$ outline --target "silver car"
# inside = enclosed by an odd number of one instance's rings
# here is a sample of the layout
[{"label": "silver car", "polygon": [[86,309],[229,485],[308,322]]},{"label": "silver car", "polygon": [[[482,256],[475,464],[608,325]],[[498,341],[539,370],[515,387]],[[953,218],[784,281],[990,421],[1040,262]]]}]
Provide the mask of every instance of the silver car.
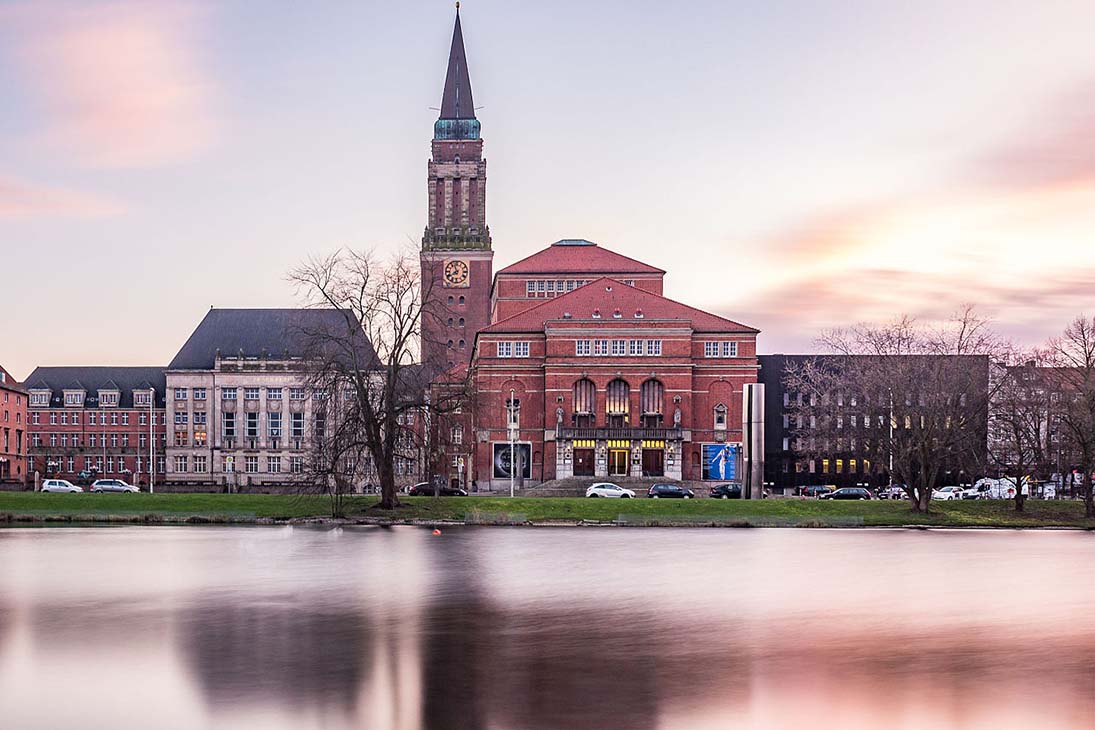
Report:
[{"label": "silver car", "polygon": [[586,489],[586,498],[593,498],[604,497],[611,498],[635,498],[635,492],[611,483],[595,483]]},{"label": "silver car", "polygon": [[41,492],[60,493],[81,493],[84,491],[81,487],[74,485],[67,480],[59,479],[47,479],[42,483]]},{"label": "silver car", "polygon": [[91,485],[90,492],[95,493],[117,492],[119,493],[126,492],[133,493],[140,492],[137,487],[129,484],[122,480],[114,479],[98,479]]}]

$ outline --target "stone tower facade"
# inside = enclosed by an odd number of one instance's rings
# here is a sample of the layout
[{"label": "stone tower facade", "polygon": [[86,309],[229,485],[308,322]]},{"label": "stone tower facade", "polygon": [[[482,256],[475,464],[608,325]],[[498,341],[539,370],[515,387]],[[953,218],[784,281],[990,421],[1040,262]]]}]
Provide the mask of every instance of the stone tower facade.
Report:
[{"label": "stone tower facade", "polygon": [[486,221],[486,168],[479,122],[476,118],[458,9],[451,45],[440,115],[434,126],[431,158],[428,164],[428,221],[422,240],[421,257],[423,314],[422,361],[435,374],[470,362],[476,333],[489,324],[493,257],[490,233]]}]

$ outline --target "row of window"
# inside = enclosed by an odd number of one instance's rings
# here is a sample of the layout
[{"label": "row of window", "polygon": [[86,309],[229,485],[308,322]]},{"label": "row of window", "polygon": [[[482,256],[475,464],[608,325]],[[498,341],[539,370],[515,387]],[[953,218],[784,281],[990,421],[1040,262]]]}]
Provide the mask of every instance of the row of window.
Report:
[{"label": "row of window", "polygon": [[737,357],[738,353],[738,343],[735,341],[710,341],[704,343],[704,356],[708,358],[723,357]]},{"label": "row of window", "polygon": [[[31,445],[36,448],[40,448],[48,441],[49,447],[80,448],[80,433],[50,433],[47,438],[41,433],[31,433]],[[130,434],[100,434],[92,432],[87,434],[87,442],[88,448],[98,448],[108,446],[112,448],[129,447],[131,442]],[[148,435],[141,432],[136,440],[139,447],[144,448],[148,442]],[[166,444],[166,434],[160,433],[161,444]]]},{"label": "row of window", "polygon": [[[848,405],[853,407],[857,406],[859,400],[856,395],[851,394],[846,397],[842,391],[835,394],[835,405],[841,407]],[[905,406],[912,406],[915,400],[917,406],[926,406],[927,396],[923,393],[916,394],[906,393],[903,398]],[[901,397],[892,398],[888,395],[881,395],[876,402],[883,405],[888,404],[900,403]],[[783,407],[790,407],[792,400],[791,393],[784,391],[783,396]],[[803,392],[795,395],[794,401],[797,406],[802,406],[804,402]],[[823,393],[820,399],[822,406],[829,406],[830,397],[828,393]],[[816,406],[818,402],[817,394],[810,393],[808,400],[810,406]],[[959,404],[964,407],[967,402],[966,394],[962,393],[959,397]],[[865,405],[870,401],[867,397],[863,399]]]},{"label": "row of window", "polygon": [[520,342],[505,341],[497,343],[497,357],[502,358],[525,358],[529,357],[530,347],[530,342]]},{"label": "row of window", "polygon": [[[15,423],[20,424],[22,423],[22,411],[16,411],[15,418]],[[3,417],[3,422],[10,422],[10,414],[9,410],[4,410]]]},{"label": "row of window", "polygon": [[660,356],[662,352],[662,340],[575,340],[575,355],[580,356],[597,356],[602,355],[625,356]]},{"label": "row of window", "polygon": [[[82,470],[100,473],[125,475],[132,474],[139,474],[144,472],[147,461],[143,456],[130,457],[127,463],[127,457],[109,455],[105,457],[99,456],[85,456]],[[70,457],[47,458],[45,466],[47,473],[65,472],[73,474],[77,473],[77,465],[75,457]],[[156,457],[156,468],[158,473],[163,474],[166,468],[166,457],[162,455]],[[34,470],[33,457],[29,457],[28,461],[29,469]],[[132,464],[132,470],[127,466]]]},{"label": "row of window", "polygon": [[[526,280],[526,298],[551,298],[574,290],[588,284],[590,280],[580,279],[570,279],[566,280]],[[634,286],[635,282],[633,279],[626,279],[622,282],[629,286]]]},{"label": "row of window", "polygon": [[[221,396],[223,400],[237,400],[239,396],[239,391],[243,390],[243,400],[259,400],[262,388],[257,387],[221,387]],[[306,400],[308,396],[307,389],[300,387],[287,388],[289,400],[297,401]],[[265,387],[267,400],[279,401],[283,399],[285,388],[277,387]],[[193,388],[194,400],[205,400],[205,388]],[[186,388],[175,388],[175,394],[176,400],[186,400]]]},{"label": "row of window", "polygon": [[[112,413],[91,411],[87,414],[87,425],[92,426],[99,425],[103,426],[110,425],[115,426],[119,425],[126,426],[130,425],[130,414],[126,412],[110,412]],[[49,425],[80,425],[80,412],[52,411],[49,414]],[[35,412],[31,414],[31,425],[41,425],[43,413]],[[138,425],[148,425],[148,414],[141,411],[138,415]],[[165,423],[166,415],[162,415],[162,420],[157,418],[158,413],[152,413],[152,420],[153,426],[160,420]]]},{"label": "row of window", "polygon": [[[205,473],[207,469],[207,457],[203,455],[176,455],[174,459],[174,473]],[[283,473],[283,461],[281,456],[266,456],[265,461],[265,472],[273,474]],[[242,472],[250,474],[259,473],[259,456],[255,455],[243,456]],[[290,456],[288,462],[288,468],[291,473],[299,474],[304,472],[304,456]],[[222,473],[232,473],[238,470],[237,460],[231,456],[223,456],[220,462]]]},{"label": "row of window", "polygon": [[[244,438],[259,438],[259,414],[255,412],[245,413],[243,421]],[[305,432],[305,415],[301,413],[290,413],[289,426],[290,437],[294,439],[304,438]],[[267,413],[267,430],[270,438],[280,438],[282,434],[282,414],[277,412]],[[222,435],[227,438],[232,438],[236,436],[237,425],[236,414],[229,412],[222,414]],[[320,412],[314,418],[316,434],[321,438],[325,432],[325,416]]]}]

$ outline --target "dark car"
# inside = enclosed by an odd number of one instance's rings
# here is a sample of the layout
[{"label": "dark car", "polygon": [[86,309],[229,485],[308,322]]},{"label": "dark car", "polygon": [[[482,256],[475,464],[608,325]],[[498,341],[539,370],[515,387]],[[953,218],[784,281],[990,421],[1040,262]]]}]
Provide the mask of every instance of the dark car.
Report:
[{"label": "dark car", "polygon": [[710,495],[712,498],[731,499],[738,499],[742,498],[742,488],[740,484],[723,484],[713,488]]},{"label": "dark car", "polygon": [[649,498],[674,498],[691,499],[695,496],[692,490],[673,484],[653,484],[648,491]]},{"label": "dark car", "polygon": [[869,490],[861,487],[853,488],[841,488],[831,492],[819,495],[819,499],[859,500],[871,500],[872,496]]},{"label": "dark car", "polygon": [[[434,496],[435,492],[433,486],[428,483],[419,483],[410,488],[407,493],[411,496]],[[462,489],[449,486],[442,486],[437,491],[437,495],[442,497],[459,496],[468,496],[468,492]]]},{"label": "dark car", "polygon": [[822,495],[827,495],[833,491],[831,487],[823,485],[810,485],[812,486],[807,486],[802,489],[802,495],[810,497],[819,497]]}]

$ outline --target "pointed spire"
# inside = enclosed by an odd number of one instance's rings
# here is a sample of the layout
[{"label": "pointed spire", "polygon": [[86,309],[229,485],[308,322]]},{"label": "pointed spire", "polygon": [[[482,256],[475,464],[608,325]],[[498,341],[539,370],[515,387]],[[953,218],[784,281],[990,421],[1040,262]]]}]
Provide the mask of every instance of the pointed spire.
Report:
[{"label": "pointed spire", "polygon": [[459,3],[457,3],[457,10],[449,57],[441,108],[440,119],[455,120],[475,119],[475,115],[470,78],[468,71],[459,15]]}]

